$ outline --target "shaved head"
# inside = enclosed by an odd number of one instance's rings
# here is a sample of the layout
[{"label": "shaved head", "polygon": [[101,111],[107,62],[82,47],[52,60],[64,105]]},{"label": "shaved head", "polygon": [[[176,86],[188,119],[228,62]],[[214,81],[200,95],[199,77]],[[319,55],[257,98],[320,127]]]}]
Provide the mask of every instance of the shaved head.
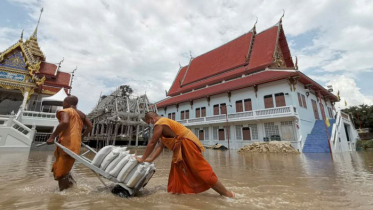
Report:
[{"label": "shaved head", "polygon": [[78,102],[78,98],[75,96],[72,95],[67,97],[64,99],[64,108],[70,107],[73,106],[77,106]]},{"label": "shaved head", "polygon": [[144,118],[146,122],[152,118],[154,118],[160,115],[158,115],[158,114],[152,111],[149,112],[148,111],[145,115],[145,118]]}]

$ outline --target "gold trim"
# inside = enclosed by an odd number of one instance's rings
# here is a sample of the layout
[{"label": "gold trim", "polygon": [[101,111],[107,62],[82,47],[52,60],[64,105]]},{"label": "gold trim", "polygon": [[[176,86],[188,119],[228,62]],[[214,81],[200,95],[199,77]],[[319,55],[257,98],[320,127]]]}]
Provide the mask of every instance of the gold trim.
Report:
[{"label": "gold trim", "polygon": [[47,94],[53,95],[57,93],[58,92],[54,92],[47,90],[42,90],[42,93]]},{"label": "gold trim", "polygon": [[0,66],[0,71],[4,71],[9,72],[20,74],[27,75],[29,75],[27,70],[26,69],[24,70],[16,69],[8,67]]}]

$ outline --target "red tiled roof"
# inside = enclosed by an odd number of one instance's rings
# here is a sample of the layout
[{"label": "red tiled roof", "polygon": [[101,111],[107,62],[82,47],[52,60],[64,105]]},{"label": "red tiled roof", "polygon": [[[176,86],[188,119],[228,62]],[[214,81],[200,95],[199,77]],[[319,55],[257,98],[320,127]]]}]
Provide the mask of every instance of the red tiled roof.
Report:
[{"label": "red tiled roof", "polygon": [[158,109],[159,108],[185,102],[223,93],[257,85],[275,81],[287,78],[293,76],[300,76],[299,81],[306,85],[307,84],[313,84],[312,88],[313,88],[317,91],[321,91],[323,95],[328,96],[332,101],[337,101],[337,97],[328,91],[316,82],[311,79],[299,71],[280,71],[276,71],[266,70],[245,77],[205,88],[166,99],[157,104]]},{"label": "red tiled roof", "polygon": [[172,93],[167,94],[170,96],[174,96],[181,93],[181,92],[185,92],[204,87],[207,85],[211,85],[215,83],[220,82],[223,80],[228,80],[242,75],[247,68],[248,67],[239,67],[239,68],[217,75],[213,77],[208,78],[204,80],[201,80],[197,82],[181,87],[178,88]]},{"label": "red tiled roof", "polygon": [[[288,69],[294,67],[284,32],[280,23],[258,34],[253,36],[253,32],[251,31],[224,45],[204,54],[193,59],[189,65],[182,68],[177,75],[175,80],[168,93],[168,96],[174,96],[196,89],[202,88],[208,85],[238,77],[244,74],[253,73],[260,71],[272,65],[273,61],[273,56],[276,49],[276,44],[277,42],[283,54],[286,66]],[[248,54],[251,50],[249,62],[245,61]]]},{"label": "red tiled roof", "polygon": [[49,79],[45,81],[45,84],[48,85],[52,86],[63,87],[70,88],[70,81],[71,75],[69,73],[63,72],[58,72],[56,78],[57,79]]},{"label": "red tiled roof", "polygon": [[263,71],[261,72],[247,76],[243,78],[230,81],[209,87],[191,92],[173,97],[165,100],[157,104],[158,108],[184,102],[219,94],[252,86],[274,81],[297,75],[299,73],[292,71]]},{"label": "red tiled roof", "polygon": [[242,65],[246,63],[246,58],[248,54],[250,45],[252,40],[253,33],[249,32],[211,51],[199,56],[195,58],[191,61],[190,66],[186,73],[185,79],[181,85],[185,85],[198,80],[203,79],[208,77]]},{"label": "red tiled roof", "polygon": [[180,88],[180,84],[183,78],[187,68],[189,67],[187,66],[185,66],[181,68],[176,77],[168,93],[168,95],[174,95],[176,91]]},{"label": "red tiled roof", "polygon": [[271,64],[273,60],[273,56],[275,51],[277,35],[279,27],[277,25],[270,28],[256,35],[248,67],[250,72],[252,72],[258,70],[267,66]]},{"label": "red tiled roof", "polygon": [[39,74],[51,75],[54,76],[57,70],[57,65],[45,62],[41,62],[40,67]]}]

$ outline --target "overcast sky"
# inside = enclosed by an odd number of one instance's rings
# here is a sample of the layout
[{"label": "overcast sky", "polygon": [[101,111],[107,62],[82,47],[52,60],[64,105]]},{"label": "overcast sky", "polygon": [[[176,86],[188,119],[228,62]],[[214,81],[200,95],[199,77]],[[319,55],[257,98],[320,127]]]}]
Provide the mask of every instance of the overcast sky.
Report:
[{"label": "overcast sky", "polygon": [[219,46],[249,31],[258,17],[257,31],[259,32],[277,23],[284,8],[286,13],[282,23],[291,49],[292,56],[297,56],[300,70],[323,85],[332,84],[335,91],[340,90],[342,99],[341,109],[346,99],[348,106],[364,103],[373,105],[373,91],[372,87],[373,69],[373,1],[332,0],[328,1],[302,1],[296,0],[274,1],[256,0],[245,1],[223,0],[148,1],[96,0],[0,0],[0,51],[4,50],[18,41],[22,30],[25,29],[24,38],[28,38],[35,28],[41,7],[44,9],[38,32],[38,42],[49,62],[58,63],[64,56],[63,71],[70,72],[78,65],[78,70],[75,75],[72,93],[80,98],[79,108],[88,113],[97,102],[100,94],[108,94],[118,86],[124,84],[130,85],[138,95],[146,92],[151,101],[155,102],[164,98],[179,68],[179,63],[184,66],[189,62],[190,50],[194,57]]}]

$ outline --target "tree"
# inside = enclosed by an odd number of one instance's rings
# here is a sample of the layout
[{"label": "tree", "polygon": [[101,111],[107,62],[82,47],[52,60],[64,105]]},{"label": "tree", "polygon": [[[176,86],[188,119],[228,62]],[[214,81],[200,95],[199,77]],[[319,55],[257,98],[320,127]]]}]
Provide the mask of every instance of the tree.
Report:
[{"label": "tree", "polygon": [[342,110],[342,112],[344,112],[351,115],[356,128],[360,128],[360,124],[361,124],[361,128],[368,128],[373,129],[373,105],[370,106],[365,104],[364,104],[357,106],[353,106]]}]

